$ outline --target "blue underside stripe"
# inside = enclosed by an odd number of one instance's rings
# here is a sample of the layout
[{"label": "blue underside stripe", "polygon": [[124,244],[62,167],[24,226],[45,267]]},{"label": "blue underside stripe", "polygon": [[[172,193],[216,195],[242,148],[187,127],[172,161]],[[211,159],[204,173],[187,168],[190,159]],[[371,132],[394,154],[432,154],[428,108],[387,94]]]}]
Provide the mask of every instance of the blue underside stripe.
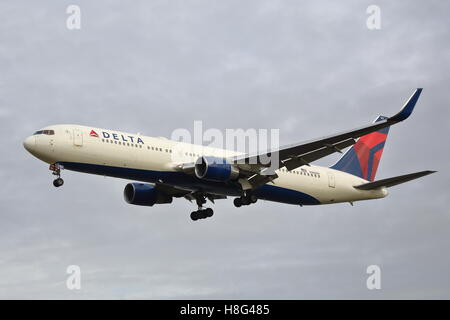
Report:
[{"label": "blue underside stripe", "polygon": [[[170,172],[146,170],[99,165],[69,162],[59,162],[65,169],[92,174],[101,175],[152,183],[162,182],[172,186],[195,191],[202,191],[231,196],[240,196],[241,192],[240,185],[236,183],[230,183],[206,181],[181,172]],[[266,184],[254,190],[254,194],[261,199],[291,204],[312,205],[321,204],[317,199],[305,193],[272,185]]]}]

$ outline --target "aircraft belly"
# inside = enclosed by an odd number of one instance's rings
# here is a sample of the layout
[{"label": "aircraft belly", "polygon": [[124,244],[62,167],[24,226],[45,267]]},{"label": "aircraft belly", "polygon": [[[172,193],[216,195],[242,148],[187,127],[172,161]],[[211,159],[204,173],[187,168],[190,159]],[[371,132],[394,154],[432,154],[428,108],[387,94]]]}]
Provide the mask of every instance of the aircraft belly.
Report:
[{"label": "aircraft belly", "polygon": [[169,171],[163,171],[139,169],[123,167],[108,166],[95,164],[68,162],[58,162],[66,169],[74,171],[107,176],[151,183],[161,183],[191,191],[202,191],[215,194],[234,196],[241,196],[241,191],[238,185],[234,184],[228,184],[220,182],[205,181],[181,172]]}]

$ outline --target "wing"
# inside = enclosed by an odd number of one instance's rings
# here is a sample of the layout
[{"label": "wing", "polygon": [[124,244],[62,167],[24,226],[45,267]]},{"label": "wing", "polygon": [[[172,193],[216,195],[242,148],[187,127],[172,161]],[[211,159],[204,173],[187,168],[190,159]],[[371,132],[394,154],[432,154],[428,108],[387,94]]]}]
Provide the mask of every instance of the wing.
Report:
[{"label": "wing", "polygon": [[210,193],[201,193],[183,189],[159,183],[156,183],[155,186],[156,189],[168,195],[179,198],[180,197],[185,197],[188,201],[196,200],[199,196],[203,196],[207,199],[214,203],[215,200],[222,199],[226,199],[227,197],[222,195],[218,195]]},{"label": "wing", "polygon": [[227,199],[227,196],[222,195],[218,195],[210,193],[198,192],[193,192],[184,196],[187,200],[191,201],[196,200],[200,197],[204,197],[209,200],[213,203],[215,203],[215,200],[222,199]]},{"label": "wing", "polygon": [[181,197],[185,196],[190,193],[191,193],[191,191],[185,190],[160,183],[156,183],[155,186],[156,189],[164,193],[173,197]]},{"label": "wing", "polygon": [[[407,101],[403,107],[398,113],[391,117],[386,117],[382,120],[368,125],[332,135],[313,140],[295,144],[287,145],[275,150],[271,150],[258,154],[239,156],[232,159],[233,162],[244,169],[254,173],[254,175],[249,177],[248,181],[253,188],[266,183],[276,178],[276,173],[268,168],[279,168],[286,167],[288,171],[304,165],[308,165],[309,163],[329,155],[335,152],[341,152],[341,149],[348,147],[355,143],[357,138],[372,132],[374,132],[402,121],[408,118],[411,114],[422,91],[422,88],[418,88]],[[274,159],[278,159],[278,163],[273,166],[270,162],[264,160],[269,158]]]}]

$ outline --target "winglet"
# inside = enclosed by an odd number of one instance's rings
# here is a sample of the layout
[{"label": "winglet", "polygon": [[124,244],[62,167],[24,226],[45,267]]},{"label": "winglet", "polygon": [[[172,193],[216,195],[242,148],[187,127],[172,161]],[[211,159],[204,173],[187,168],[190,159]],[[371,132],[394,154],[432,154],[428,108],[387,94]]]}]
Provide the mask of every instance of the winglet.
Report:
[{"label": "winglet", "polygon": [[417,88],[415,92],[413,94],[405,104],[403,108],[395,115],[389,118],[388,121],[397,122],[403,121],[409,117],[413,111],[414,108],[417,102],[422,91],[422,88]]}]

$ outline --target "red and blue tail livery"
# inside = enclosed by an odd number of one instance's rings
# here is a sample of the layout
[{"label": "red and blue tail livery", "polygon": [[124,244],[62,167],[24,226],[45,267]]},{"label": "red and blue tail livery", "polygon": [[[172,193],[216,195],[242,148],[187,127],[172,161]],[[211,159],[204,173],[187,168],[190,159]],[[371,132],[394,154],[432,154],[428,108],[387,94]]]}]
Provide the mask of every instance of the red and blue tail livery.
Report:
[{"label": "red and blue tail livery", "polygon": [[[389,127],[387,127],[371,133],[370,133],[359,138],[355,145],[348,150],[339,160],[336,164],[331,167],[333,169],[346,172],[370,181],[374,181],[378,166],[379,165],[389,130]],[[386,116],[379,116],[374,122],[374,123],[388,119]]]}]

